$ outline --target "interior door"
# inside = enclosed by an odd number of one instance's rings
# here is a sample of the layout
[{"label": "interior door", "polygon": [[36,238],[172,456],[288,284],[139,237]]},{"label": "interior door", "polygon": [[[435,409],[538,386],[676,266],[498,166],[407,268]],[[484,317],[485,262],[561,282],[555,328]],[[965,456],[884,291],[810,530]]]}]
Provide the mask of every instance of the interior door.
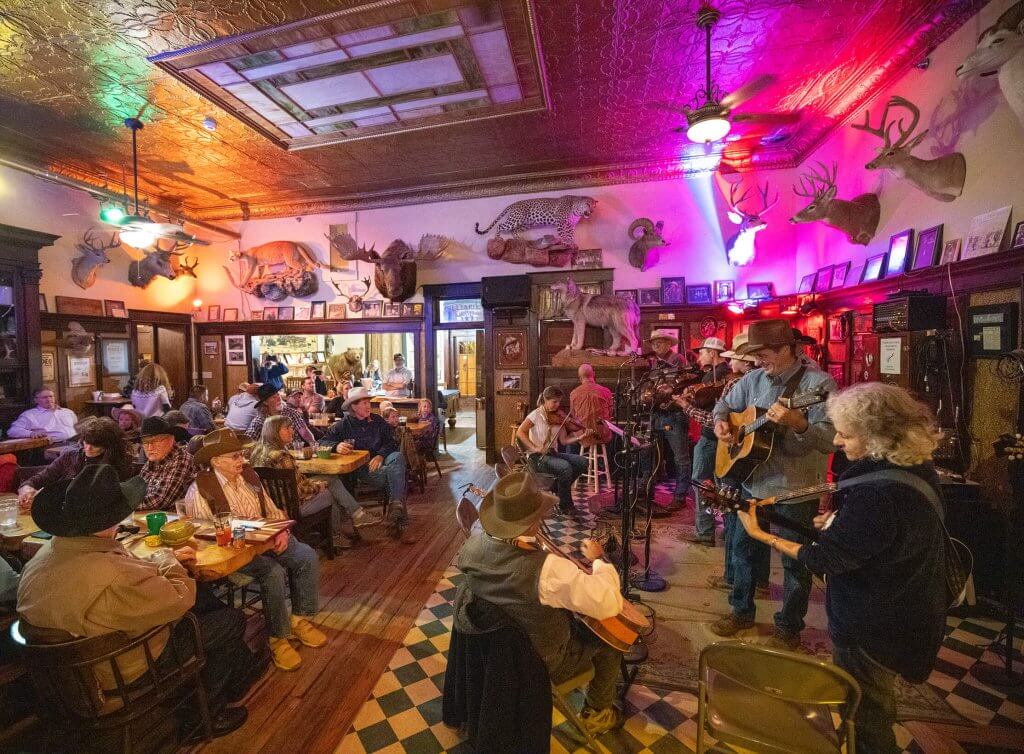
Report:
[{"label": "interior door", "polygon": [[171,386],[174,392],[171,401],[172,406],[178,406],[187,398],[188,380],[186,358],[187,337],[183,327],[161,325],[154,327],[155,353],[156,362],[167,372]]}]

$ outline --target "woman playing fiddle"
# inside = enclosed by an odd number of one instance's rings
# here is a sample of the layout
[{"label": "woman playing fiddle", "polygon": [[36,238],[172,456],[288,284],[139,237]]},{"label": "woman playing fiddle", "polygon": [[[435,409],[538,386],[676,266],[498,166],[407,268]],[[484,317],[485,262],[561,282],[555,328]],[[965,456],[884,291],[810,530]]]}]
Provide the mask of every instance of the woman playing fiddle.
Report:
[{"label": "woman playing fiddle", "polygon": [[571,421],[559,410],[564,394],[562,390],[554,386],[548,386],[542,393],[538,400],[537,408],[526,417],[517,429],[516,438],[527,454],[527,463],[532,471],[553,476],[556,481],[559,500],[559,509],[564,513],[573,513],[572,485],[587,469],[587,460],[580,455],[558,452],[557,447],[579,442],[590,433],[587,429],[572,434],[568,426]]}]

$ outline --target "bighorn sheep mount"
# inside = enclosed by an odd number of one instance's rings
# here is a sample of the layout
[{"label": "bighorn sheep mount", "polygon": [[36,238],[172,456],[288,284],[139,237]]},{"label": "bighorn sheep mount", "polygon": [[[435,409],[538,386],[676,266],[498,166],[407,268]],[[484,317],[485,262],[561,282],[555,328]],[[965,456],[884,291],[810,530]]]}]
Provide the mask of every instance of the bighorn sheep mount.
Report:
[{"label": "bighorn sheep mount", "polygon": [[756,234],[768,226],[763,216],[779,202],[778,192],[770,203],[768,199],[770,191],[768,183],[758,189],[761,197],[761,209],[753,213],[742,209],[739,205],[746,200],[750,189],[746,189],[737,199],[736,195],[740,181],[735,184],[730,184],[729,207],[727,215],[731,221],[738,226],[738,233],[727,240],[726,247],[727,261],[734,266],[743,266],[751,263],[754,259],[756,252],[755,240]]},{"label": "bighorn sheep mount", "polygon": [[810,198],[811,202],[789,219],[793,224],[819,221],[844,232],[851,243],[867,245],[875,235],[880,219],[880,204],[877,194],[871,193],[862,194],[851,200],[838,199],[836,185],[837,163],[833,163],[831,171],[822,163],[818,162],[821,172],[814,170],[801,175],[799,189],[794,185],[793,190],[796,195]]},{"label": "bighorn sheep mount", "polygon": [[955,71],[958,78],[985,77],[998,73],[998,80],[1001,92],[1024,128],[1024,0],[1020,1],[1004,12],[993,25],[984,30],[980,36],[976,48]]},{"label": "bighorn sheep mount", "polygon": [[170,240],[170,246],[165,248],[160,245],[161,238],[154,243],[153,251],[143,250],[144,258],[138,261],[133,261],[129,264],[128,275],[129,282],[134,286],[143,288],[149,285],[154,277],[162,276],[174,281],[177,275],[172,262],[172,256],[179,256],[185,253],[181,250],[189,247],[192,243]]},{"label": "bighorn sheep mount", "polygon": [[550,290],[565,297],[564,311],[573,323],[573,338],[563,351],[579,351],[583,346],[586,326],[591,325],[603,329],[610,335],[611,344],[605,353],[609,355],[627,355],[638,351],[638,331],[640,319],[639,309],[636,303],[620,296],[588,293],[582,292],[571,278],[552,285]]},{"label": "bighorn sheep mount", "polygon": [[[652,222],[649,218],[638,218],[631,223],[627,232],[628,237],[633,241],[628,254],[628,260],[631,266],[641,270],[649,269],[658,263],[660,256],[657,248],[668,246],[668,242],[662,237],[663,221]],[[640,235],[636,235],[637,230],[641,231]]]},{"label": "bighorn sheep mount", "polygon": [[376,252],[374,245],[369,249],[358,246],[354,238],[348,233],[334,236],[326,236],[331,246],[341,258],[350,261],[362,261],[375,265],[374,285],[381,294],[390,301],[405,301],[416,292],[417,262],[438,260],[444,255],[450,243],[446,237],[428,234],[421,236],[417,250],[403,241],[396,239],[381,253]]},{"label": "bighorn sheep mount", "polygon": [[313,295],[318,290],[318,280],[313,273],[316,268],[326,268],[308,249],[298,243],[289,241],[272,241],[244,251],[240,250],[231,253],[228,261],[239,261],[244,269],[237,283],[230,270],[224,267],[233,286],[248,294],[273,301],[281,301],[289,296],[304,297]]},{"label": "bighorn sheep mount", "polygon": [[81,255],[72,260],[72,269],[71,276],[74,283],[84,290],[95,284],[98,271],[101,266],[108,264],[110,260],[106,253],[110,249],[115,248],[121,244],[117,232],[112,235],[110,242],[104,242],[95,235],[91,227],[84,233],[81,241],[76,246]]},{"label": "bighorn sheep mount", "polygon": [[[956,152],[930,160],[914,157],[911,153],[921,142],[928,133],[927,129],[911,138],[920,118],[920,111],[914,104],[902,97],[894,96],[886,104],[879,126],[875,128],[870,127],[870,111],[865,111],[865,122],[851,127],[872,134],[883,140],[883,145],[874,159],[865,166],[868,170],[888,169],[896,176],[907,180],[929,196],[939,201],[950,202],[961,196],[966,177],[966,162],[962,153]],[[889,119],[889,110],[895,107],[903,107],[909,111],[911,119],[909,127],[905,128],[903,119]],[[894,125],[899,130],[899,136],[896,142],[892,143],[891,132]]]}]

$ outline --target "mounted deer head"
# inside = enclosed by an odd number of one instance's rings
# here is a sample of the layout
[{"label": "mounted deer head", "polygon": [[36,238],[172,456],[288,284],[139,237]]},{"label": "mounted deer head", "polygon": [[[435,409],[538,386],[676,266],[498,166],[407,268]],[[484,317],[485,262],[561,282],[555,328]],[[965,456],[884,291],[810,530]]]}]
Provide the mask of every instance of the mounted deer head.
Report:
[{"label": "mounted deer head", "polygon": [[77,247],[81,255],[72,261],[72,270],[71,275],[74,283],[85,290],[94,284],[99,267],[107,264],[111,261],[105,252],[120,245],[119,235],[115,232],[112,236],[109,243],[101,240],[91,228],[86,231]]},{"label": "mounted deer head", "polygon": [[197,278],[195,270],[200,261],[198,257],[193,257],[190,262],[188,255],[183,255],[179,261],[176,256],[173,262],[177,272],[181,276]]},{"label": "mounted deer head", "polygon": [[831,170],[819,161],[820,168],[801,175],[799,189],[794,185],[793,190],[796,195],[811,199],[810,203],[791,217],[790,222],[794,224],[820,221],[845,233],[851,243],[867,245],[874,236],[880,217],[880,204],[877,195],[872,193],[860,195],[852,200],[836,199],[837,190],[835,181],[838,167],[837,163],[833,163]]},{"label": "mounted deer head", "polygon": [[768,225],[762,216],[779,202],[778,192],[773,200],[769,202],[770,185],[766,182],[763,188],[758,187],[761,198],[761,209],[755,212],[749,212],[741,208],[740,204],[746,200],[749,194],[749,189],[745,190],[737,199],[736,195],[740,182],[730,185],[728,218],[735,224],[739,226],[737,234],[728,239],[726,246],[727,259],[732,266],[743,266],[752,262],[756,254],[755,241],[756,234]]},{"label": "mounted deer head", "polygon": [[[927,129],[913,137],[920,118],[920,111],[914,104],[902,97],[894,96],[886,104],[878,128],[870,126],[870,110],[866,111],[864,123],[852,126],[856,130],[864,131],[882,139],[883,145],[874,159],[866,164],[867,170],[888,169],[899,178],[904,178],[928,195],[935,199],[946,202],[953,201],[962,194],[966,173],[966,163],[963,154],[956,152],[930,160],[913,157],[910,152],[921,142],[928,133]],[[889,110],[895,107],[902,107],[910,112],[910,127],[904,127],[904,119],[889,119]],[[897,141],[893,144],[891,132],[895,125],[899,133]]]},{"label": "mounted deer head", "polygon": [[421,237],[418,248],[414,249],[403,241],[395,239],[382,253],[375,252],[375,245],[368,250],[364,247],[358,247],[356,241],[348,233],[335,236],[327,236],[331,246],[343,260],[368,262],[375,266],[374,285],[389,301],[403,301],[414,295],[416,288],[416,263],[420,261],[434,261],[444,255],[450,243],[448,239],[435,235],[425,235]]},{"label": "mounted deer head", "polygon": [[998,74],[999,85],[1003,95],[1020,122],[1024,127],[1024,0],[1012,6],[997,19],[996,23],[984,30],[979,37],[976,48],[955,71],[958,78],[983,77]]},{"label": "mounted deer head", "polygon": [[136,287],[145,287],[157,276],[163,276],[173,280],[178,277],[171,260],[172,255],[179,256],[183,254],[182,250],[189,247],[192,243],[170,239],[166,239],[171,243],[167,248],[161,246],[161,239],[156,239],[153,251],[144,251],[144,259],[130,263],[128,273],[129,282]]},{"label": "mounted deer head", "polygon": [[365,277],[361,281],[366,288],[360,293],[355,295],[344,293],[338,283],[333,280],[328,281],[334,288],[339,297],[346,299],[349,310],[353,312],[360,312],[364,307],[363,299],[371,289],[370,277]]}]

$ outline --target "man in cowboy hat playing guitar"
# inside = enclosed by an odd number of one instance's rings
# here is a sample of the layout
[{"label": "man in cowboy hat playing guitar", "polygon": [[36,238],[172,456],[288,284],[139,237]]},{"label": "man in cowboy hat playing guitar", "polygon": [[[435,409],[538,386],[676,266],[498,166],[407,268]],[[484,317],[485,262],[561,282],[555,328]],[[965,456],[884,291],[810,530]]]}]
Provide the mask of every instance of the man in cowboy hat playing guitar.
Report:
[{"label": "man in cowboy hat playing guitar", "polygon": [[529,636],[531,643],[547,667],[552,683],[562,682],[593,666],[596,673],[588,688],[581,719],[594,736],[621,725],[621,715],[612,705],[622,655],[572,619],[573,612],[603,620],[621,613],[623,602],[616,568],[602,560],[603,548],[593,539],[584,540],[579,550],[594,564],[589,574],[564,557],[539,550],[533,538],[546,514],[557,502],[557,497],[540,489],[531,475],[522,471],[502,478],[484,498],[478,511],[483,532],[473,534],[459,551],[458,566],[466,578],[455,599],[455,616],[462,615],[472,600],[481,600],[500,608]]}]

